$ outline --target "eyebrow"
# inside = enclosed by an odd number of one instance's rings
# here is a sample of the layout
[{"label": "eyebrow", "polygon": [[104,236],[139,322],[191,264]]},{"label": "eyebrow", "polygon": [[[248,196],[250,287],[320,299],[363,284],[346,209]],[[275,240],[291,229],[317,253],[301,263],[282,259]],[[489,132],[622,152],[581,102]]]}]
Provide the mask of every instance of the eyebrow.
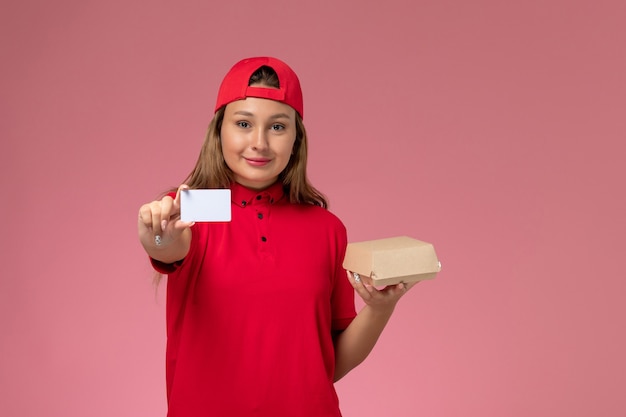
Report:
[{"label": "eyebrow", "polygon": [[[285,113],[278,113],[270,116],[270,119],[279,119],[283,118],[290,119],[289,115]],[[256,116],[252,113],[247,111],[241,110],[234,113],[236,115],[240,115],[248,117],[252,117]]]}]

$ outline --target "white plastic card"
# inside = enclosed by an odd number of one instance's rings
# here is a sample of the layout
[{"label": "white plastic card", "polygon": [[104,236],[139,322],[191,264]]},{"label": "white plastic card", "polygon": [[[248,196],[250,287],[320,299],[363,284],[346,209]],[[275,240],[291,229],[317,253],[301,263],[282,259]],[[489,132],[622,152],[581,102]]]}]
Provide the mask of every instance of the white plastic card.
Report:
[{"label": "white plastic card", "polygon": [[196,189],[194,190],[182,190],[180,195],[181,199],[181,220],[187,222],[227,222],[231,221],[231,189]]}]

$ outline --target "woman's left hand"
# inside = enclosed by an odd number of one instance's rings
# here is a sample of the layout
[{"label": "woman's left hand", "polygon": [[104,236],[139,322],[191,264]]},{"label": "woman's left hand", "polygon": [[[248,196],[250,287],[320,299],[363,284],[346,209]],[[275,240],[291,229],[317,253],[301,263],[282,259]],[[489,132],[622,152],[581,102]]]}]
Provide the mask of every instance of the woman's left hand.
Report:
[{"label": "woman's left hand", "polygon": [[[396,285],[390,285],[386,286],[380,290],[373,286],[370,277],[364,277],[346,270],[349,281],[355,290],[367,305],[376,310],[382,310],[393,309],[400,298],[420,281],[406,284],[408,283],[400,283]],[[354,279],[358,276],[358,279]]]},{"label": "woman's left hand", "polygon": [[346,270],[349,282],[366,304],[358,313],[347,328],[335,337],[335,355],[336,359],[335,372],[335,382],[363,361],[371,351],[391,316],[398,301],[412,287],[417,283],[389,285],[379,290],[373,284],[370,277],[361,277],[355,280],[355,274]]}]

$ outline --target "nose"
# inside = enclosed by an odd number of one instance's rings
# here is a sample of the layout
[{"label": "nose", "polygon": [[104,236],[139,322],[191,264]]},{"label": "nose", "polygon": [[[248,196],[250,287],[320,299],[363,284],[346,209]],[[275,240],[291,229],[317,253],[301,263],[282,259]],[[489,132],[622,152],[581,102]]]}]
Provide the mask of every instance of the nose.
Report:
[{"label": "nose", "polygon": [[256,128],[253,133],[251,140],[251,148],[258,151],[262,151],[266,150],[269,146],[268,139],[268,133],[266,129],[260,128]]}]

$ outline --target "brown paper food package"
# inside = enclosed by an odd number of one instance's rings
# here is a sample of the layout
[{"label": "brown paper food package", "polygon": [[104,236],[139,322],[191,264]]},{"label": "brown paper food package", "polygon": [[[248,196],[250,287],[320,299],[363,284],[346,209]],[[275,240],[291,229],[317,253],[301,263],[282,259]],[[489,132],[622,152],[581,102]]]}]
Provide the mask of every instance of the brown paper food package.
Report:
[{"label": "brown paper food package", "polygon": [[406,236],[398,236],[389,238],[352,243],[348,244],[343,264],[345,269],[359,274],[364,277],[370,277],[373,285],[377,286],[397,284],[401,282],[407,283],[436,278],[436,274],[441,270],[441,264],[438,259],[432,244],[414,239]]}]

